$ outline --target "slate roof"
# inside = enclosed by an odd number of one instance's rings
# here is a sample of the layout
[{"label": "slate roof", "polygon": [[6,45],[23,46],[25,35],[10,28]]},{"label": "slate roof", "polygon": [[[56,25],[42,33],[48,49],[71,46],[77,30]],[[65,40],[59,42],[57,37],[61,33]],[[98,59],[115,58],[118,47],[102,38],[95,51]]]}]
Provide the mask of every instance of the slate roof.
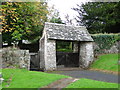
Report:
[{"label": "slate roof", "polygon": [[79,41],[93,41],[92,37],[91,36],[88,32],[86,28],[87,27],[81,26],[75,26],[62,24],[50,23],[47,22],[45,23],[44,32],[46,32],[48,40],[49,39],[53,39],[64,40]]}]

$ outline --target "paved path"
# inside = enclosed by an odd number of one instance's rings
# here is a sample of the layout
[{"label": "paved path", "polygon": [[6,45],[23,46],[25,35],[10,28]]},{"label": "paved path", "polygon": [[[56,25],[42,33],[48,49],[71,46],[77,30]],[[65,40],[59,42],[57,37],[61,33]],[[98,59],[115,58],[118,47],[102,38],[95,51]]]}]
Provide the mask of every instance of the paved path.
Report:
[{"label": "paved path", "polygon": [[72,76],[70,77],[77,78],[82,78],[93,79],[94,80],[107,82],[118,83],[118,75],[109,74],[102,72],[97,71],[83,70],[75,70],[71,71],[62,71],[52,72],[55,73],[65,75]]},{"label": "paved path", "polygon": [[64,88],[69,85],[69,84],[74,82],[80,79],[70,78],[65,78],[60,80],[59,80],[52,83],[47,86],[43,87],[43,89],[46,88],[58,88],[59,89]]}]

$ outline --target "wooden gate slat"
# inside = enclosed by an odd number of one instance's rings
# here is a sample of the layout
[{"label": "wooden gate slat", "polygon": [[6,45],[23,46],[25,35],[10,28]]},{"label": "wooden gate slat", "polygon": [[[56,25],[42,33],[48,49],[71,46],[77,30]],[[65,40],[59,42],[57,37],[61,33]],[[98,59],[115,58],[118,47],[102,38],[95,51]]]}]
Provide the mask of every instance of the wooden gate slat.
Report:
[{"label": "wooden gate slat", "polygon": [[79,65],[79,54],[78,53],[66,52],[57,52],[57,57],[56,55],[57,59],[56,62],[57,60],[57,65],[64,65],[66,67],[71,67],[69,66],[74,67],[75,65],[75,67]]}]

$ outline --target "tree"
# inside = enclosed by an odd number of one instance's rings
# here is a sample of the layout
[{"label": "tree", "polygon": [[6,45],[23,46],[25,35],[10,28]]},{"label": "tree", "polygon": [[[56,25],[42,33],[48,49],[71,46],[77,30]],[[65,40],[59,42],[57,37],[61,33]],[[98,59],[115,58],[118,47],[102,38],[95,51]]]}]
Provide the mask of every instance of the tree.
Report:
[{"label": "tree", "polygon": [[120,32],[118,31],[120,27],[120,21],[119,14],[120,16],[119,12],[120,13],[119,9],[120,11],[120,2],[88,2],[86,3],[81,5],[81,6],[77,4],[77,8],[73,8],[73,10],[77,11],[79,15],[79,16],[76,17],[76,21],[80,24],[78,25],[82,25],[86,26],[90,33],[106,33],[104,32],[111,33],[116,33]]},{"label": "tree", "polygon": [[54,23],[64,24],[60,17],[59,12],[58,10],[54,8],[54,4],[53,6],[49,8],[49,14],[48,18],[49,16],[48,20],[49,22]]},{"label": "tree", "polygon": [[71,25],[73,25],[72,20],[72,18],[71,20],[68,14],[66,16],[65,14],[66,24]]},{"label": "tree", "polygon": [[28,40],[32,41],[36,40],[35,41],[39,39],[42,31],[43,30],[44,22],[47,21],[47,16],[48,12],[47,7],[47,3],[41,2],[40,3],[36,2],[3,2],[1,7],[3,8],[0,9],[2,12],[2,17],[3,15],[2,22],[2,30],[3,42],[7,42],[7,43],[11,44],[11,42],[17,42],[23,40]]}]

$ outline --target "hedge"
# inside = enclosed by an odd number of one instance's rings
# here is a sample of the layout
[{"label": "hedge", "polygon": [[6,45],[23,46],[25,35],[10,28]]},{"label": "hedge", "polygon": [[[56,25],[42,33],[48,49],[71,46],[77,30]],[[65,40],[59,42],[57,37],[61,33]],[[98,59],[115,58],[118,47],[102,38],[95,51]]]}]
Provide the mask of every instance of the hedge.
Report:
[{"label": "hedge", "polygon": [[120,40],[119,35],[120,34],[92,34],[92,37],[97,45],[99,46],[99,49],[94,50],[99,53],[104,53],[104,50],[107,50],[111,48],[116,42]]}]

